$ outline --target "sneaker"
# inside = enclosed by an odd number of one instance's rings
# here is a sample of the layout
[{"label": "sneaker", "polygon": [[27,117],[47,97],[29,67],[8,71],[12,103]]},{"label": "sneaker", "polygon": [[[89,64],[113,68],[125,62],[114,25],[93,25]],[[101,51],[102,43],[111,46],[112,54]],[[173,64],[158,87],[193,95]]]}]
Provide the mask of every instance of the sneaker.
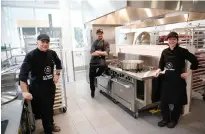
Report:
[{"label": "sneaker", "polygon": [[174,121],[172,121],[168,123],[167,126],[169,128],[175,128],[175,127],[178,123]]},{"label": "sneaker", "polygon": [[93,99],[95,95],[95,91],[91,91],[91,96]]},{"label": "sneaker", "polygon": [[167,121],[161,120],[163,121],[158,122],[158,126],[161,127],[165,127],[168,123],[168,121]]},{"label": "sneaker", "polygon": [[53,130],[51,131],[56,132],[60,132],[60,127],[55,125],[55,123],[53,126]]}]

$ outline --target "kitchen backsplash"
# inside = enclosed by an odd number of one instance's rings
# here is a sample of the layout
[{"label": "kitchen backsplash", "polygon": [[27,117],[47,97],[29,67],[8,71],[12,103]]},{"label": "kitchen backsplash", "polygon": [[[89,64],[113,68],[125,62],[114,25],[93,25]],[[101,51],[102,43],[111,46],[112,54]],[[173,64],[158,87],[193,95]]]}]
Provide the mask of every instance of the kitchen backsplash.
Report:
[{"label": "kitchen backsplash", "polygon": [[116,55],[118,52],[127,53],[141,55],[153,56],[158,57],[160,56],[162,51],[169,46],[165,45],[159,45],[161,46],[157,45],[116,45]]}]

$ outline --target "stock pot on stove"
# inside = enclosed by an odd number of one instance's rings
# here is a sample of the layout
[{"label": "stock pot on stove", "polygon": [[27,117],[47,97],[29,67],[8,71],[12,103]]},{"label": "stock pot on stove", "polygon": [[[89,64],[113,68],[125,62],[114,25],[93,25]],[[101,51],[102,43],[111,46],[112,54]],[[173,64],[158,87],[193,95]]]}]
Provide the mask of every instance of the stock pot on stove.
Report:
[{"label": "stock pot on stove", "polygon": [[144,61],[142,60],[124,60],[122,61],[121,62],[121,68],[124,70],[142,70],[143,69],[143,65]]}]

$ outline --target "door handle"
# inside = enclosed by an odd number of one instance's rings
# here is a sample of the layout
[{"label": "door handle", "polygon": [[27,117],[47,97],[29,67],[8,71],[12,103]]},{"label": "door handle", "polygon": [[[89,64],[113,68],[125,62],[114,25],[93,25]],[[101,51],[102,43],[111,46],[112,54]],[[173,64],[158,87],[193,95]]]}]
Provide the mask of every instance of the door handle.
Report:
[{"label": "door handle", "polygon": [[116,82],[114,83],[120,84],[120,85],[125,87],[126,88],[130,88],[130,85],[126,85],[119,82],[115,80],[111,79],[111,81]]}]

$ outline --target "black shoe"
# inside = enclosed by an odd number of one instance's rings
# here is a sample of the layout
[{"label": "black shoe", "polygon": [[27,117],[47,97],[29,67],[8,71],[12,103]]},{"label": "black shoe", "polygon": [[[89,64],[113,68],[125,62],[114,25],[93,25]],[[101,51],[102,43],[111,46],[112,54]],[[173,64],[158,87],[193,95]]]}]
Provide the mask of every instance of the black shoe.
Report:
[{"label": "black shoe", "polygon": [[161,120],[163,121],[158,122],[158,126],[160,127],[164,127],[168,125],[168,121],[167,121]]},{"label": "black shoe", "polygon": [[172,121],[168,123],[167,126],[169,128],[174,128],[178,123],[176,121]]},{"label": "black shoe", "polygon": [[95,95],[95,91],[91,91],[91,96],[93,99]]},{"label": "black shoe", "polygon": [[56,126],[54,123],[52,130],[54,132],[60,132],[60,130],[61,130],[59,126]]}]

